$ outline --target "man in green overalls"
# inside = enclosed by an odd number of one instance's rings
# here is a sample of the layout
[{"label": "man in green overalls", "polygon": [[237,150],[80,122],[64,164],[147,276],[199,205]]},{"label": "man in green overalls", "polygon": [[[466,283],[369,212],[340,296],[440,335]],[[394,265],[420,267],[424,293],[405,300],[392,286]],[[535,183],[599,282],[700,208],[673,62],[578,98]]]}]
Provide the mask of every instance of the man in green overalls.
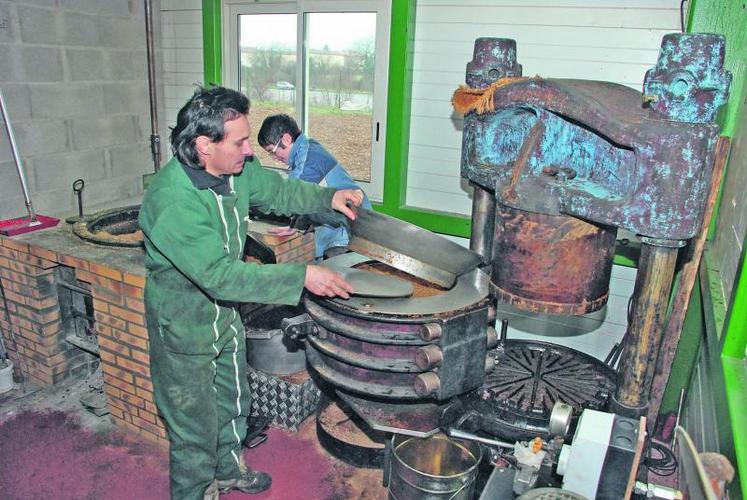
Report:
[{"label": "man in green overalls", "polygon": [[143,199],[139,219],[145,238],[147,278],[145,293],[146,315],[150,340],[151,373],[155,400],[164,421],[170,442],[170,479],[172,499],[217,499],[219,492],[234,489],[254,494],[270,487],[270,475],[246,468],[241,453],[250,401],[246,371],[245,335],[238,308],[240,302],[296,304],[304,288],[317,295],[347,298],[352,289],[342,277],[326,268],[298,263],[263,265],[243,262],[249,206],[283,215],[312,213],[335,209],[354,219],[348,204],[359,206],[364,194],[357,190],[336,190],[280,176],[262,168],[253,156],[248,119],[249,100],[241,93],[221,87],[200,88],[179,112],[170,138],[174,156],[157,174]]}]

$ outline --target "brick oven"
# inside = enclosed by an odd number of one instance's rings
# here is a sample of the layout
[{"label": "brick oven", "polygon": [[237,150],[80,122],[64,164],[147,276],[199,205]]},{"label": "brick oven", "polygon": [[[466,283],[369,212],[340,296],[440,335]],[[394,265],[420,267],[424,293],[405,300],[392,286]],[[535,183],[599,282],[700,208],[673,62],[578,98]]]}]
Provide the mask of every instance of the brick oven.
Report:
[{"label": "brick oven", "polygon": [[[99,363],[103,374],[107,407],[115,424],[156,442],[166,444],[166,433],[155,407],[150,379],[148,334],[145,322],[143,296],[145,281],[142,248],[117,248],[94,245],[75,236],[67,225],[10,238],[0,238],[0,281],[3,293],[0,317],[3,338],[15,366],[27,381],[43,386],[55,385],[74,377],[86,376]],[[271,252],[274,262],[309,261],[313,258],[314,242],[312,233],[283,237],[269,235],[262,232],[251,232],[264,253]]]}]

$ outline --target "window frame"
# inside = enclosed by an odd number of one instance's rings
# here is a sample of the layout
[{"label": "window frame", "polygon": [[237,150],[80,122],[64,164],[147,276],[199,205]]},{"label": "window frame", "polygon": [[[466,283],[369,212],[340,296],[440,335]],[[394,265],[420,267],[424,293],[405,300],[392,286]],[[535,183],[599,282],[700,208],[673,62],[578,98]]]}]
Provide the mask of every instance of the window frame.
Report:
[{"label": "window frame", "polygon": [[[412,223],[429,230],[458,237],[470,238],[470,217],[431,210],[408,207],[406,203],[407,173],[411,101],[411,88],[416,6],[416,0],[391,0],[391,11],[386,129],[386,145],[383,200],[372,204],[375,210]],[[204,82],[221,83],[222,52],[221,6],[232,4],[235,0],[202,0],[203,14]]]},{"label": "window frame", "polygon": [[[356,181],[374,202],[383,202],[384,196],[387,132],[388,85],[380,83],[388,81],[387,73],[390,66],[390,53],[388,48],[390,41],[391,0],[299,0],[295,2],[251,2],[244,0],[233,0],[224,2],[227,14],[223,18],[221,31],[227,35],[222,38],[222,53],[226,55],[227,63],[222,65],[221,82],[233,88],[238,88],[239,76],[238,50],[239,26],[235,25],[240,15],[263,14],[293,14],[297,15],[296,48],[296,58],[302,63],[296,65],[296,115],[303,130],[308,129],[309,108],[304,96],[307,83],[306,25],[308,14],[321,13],[375,12],[377,16],[376,44],[375,48],[376,58],[374,81],[379,82],[374,89],[373,106],[370,135],[371,149],[370,182]],[[378,123],[378,142],[376,139],[376,127]]]}]

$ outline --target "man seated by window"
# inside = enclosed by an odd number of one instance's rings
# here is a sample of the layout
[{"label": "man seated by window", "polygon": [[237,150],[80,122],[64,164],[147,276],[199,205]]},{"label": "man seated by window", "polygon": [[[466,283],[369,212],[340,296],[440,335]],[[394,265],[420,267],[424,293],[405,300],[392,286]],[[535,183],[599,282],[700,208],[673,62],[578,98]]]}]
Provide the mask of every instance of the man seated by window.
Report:
[{"label": "man seated by window", "polygon": [[[318,142],[302,133],[295,120],[286,114],[278,114],[267,117],[263,122],[258,134],[258,144],[278,160],[288,165],[290,170],[290,177],[338,189],[360,189],[345,168]],[[349,240],[346,218],[342,217],[337,220],[335,214],[322,214],[318,216],[313,215],[309,217],[316,226],[315,233],[316,259],[329,258],[347,251]],[[370,210],[371,204],[365,195],[361,206]]]}]

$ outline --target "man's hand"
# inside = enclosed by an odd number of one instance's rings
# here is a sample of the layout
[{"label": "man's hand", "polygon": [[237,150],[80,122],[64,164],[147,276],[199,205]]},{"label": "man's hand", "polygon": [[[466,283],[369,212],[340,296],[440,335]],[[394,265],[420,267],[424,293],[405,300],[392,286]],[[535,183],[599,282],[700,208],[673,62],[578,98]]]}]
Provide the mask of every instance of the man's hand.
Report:
[{"label": "man's hand", "polygon": [[304,285],[308,290],[316,295],[329,297],[333,297],[337,296],[345,299],[349,299],[349,294],[353,292],[352,286],[344,280],[342,276],[328,268],[321,266],[307,265]]},{"label": "man's hand", "polygon": [[331,208],[340,212],[347,216],[350,220],[355,220],[357,214],[350,207],[349,205],[358,207],[362,203],[364,195],[363,191],[356,189],[345,189],[336,191],[332,199]]}]

